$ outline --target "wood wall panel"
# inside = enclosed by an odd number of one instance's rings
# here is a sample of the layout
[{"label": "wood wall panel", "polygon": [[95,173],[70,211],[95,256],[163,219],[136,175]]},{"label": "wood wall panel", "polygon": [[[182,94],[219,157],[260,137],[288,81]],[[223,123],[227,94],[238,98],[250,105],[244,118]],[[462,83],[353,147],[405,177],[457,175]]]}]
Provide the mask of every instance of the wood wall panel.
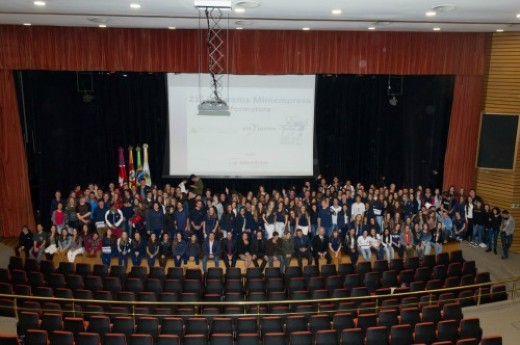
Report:
[{"label": "wood wall panel", "polygon": [[[486,73],[484,103],[484,111],[495,113],[505,113],[520,114],[520,33],[495,33],[492,37],[488,55],[488,73]],[[512,204],[520,204],[520,154],[519,143],[517,142],[516,168],[511,171],[496,171],[485,169],[477,169],[477,191],[490,204],[510,211],[515,218],[520,229],[520,208],[513,208]],[[520,231],[514,237],[513,250],[520,253]]]}]

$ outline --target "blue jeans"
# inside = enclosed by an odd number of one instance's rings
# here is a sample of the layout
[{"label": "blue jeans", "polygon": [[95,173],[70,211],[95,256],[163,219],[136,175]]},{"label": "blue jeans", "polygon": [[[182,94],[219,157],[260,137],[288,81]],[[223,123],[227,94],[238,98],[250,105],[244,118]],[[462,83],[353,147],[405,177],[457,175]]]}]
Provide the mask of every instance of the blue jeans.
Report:
[{"label": "blue jeans", "polygon": [[497,245],[499,229],[497,228],[492,228],[494,229],[490,229],[488,235],[487,239],[488,249],[496,251],[497,249]]},{"label": "blue jeans", "polygon": [[388,261],[394,259],[394,248],[390,245],[386,247],[384,247],[384,251]]},{"label": "blue jeans", "polygon": [[317,232],[317,224],[311,224],[310,232],[311,236],[310,236],[311,238],[315,236]]},{"label": "blue jeans", "polygon": [[188,260],[185,257],[185,255],[179,257],[179,259],[176,258],[178,257],[174,255],[173,258],[174,263],[175,267],[181,267],[181,262],[184,260]]},{"label": "blue jeans", "polygon": [[422,242],[422,247],[424,248],[423,251],[423,255],[429,255],[431,251],[431,242],[429,241],[424,241],[426,242]]},{"label": "blue jeans", "polygon": [[384,229],[383,228],[383,216],[381,215],[377,216],[375,216],[375,219],[377,223],[379,226],[380,231],[381,233]]},{"label": "blue jeans", "polygon": [[128,253],[125,255],[121,253],[119,253],[118,256],[118,264],[123,266],[126,267],[128,266],[128,261],[129,253]]},{"label": "blue jeans", "polygon": [[147,257],[147,260],[149,268],[151,268],[155,266],[155,264],[157,256],[152,256],[151,259],[148,255]]},{"label": "blue jeans", "polygon": [[334,225],[330,225],[332,226],[324,226],[325,230],[325,233],[328,238],[330,238],[332,234],[333,228],[334,230]]},{"label": "blue jeans", "polygon": [[285,263],[284,256],[282,255],[276,255],[274,256],[270,256],[268,257],[268,261],[269,267],[273,267],[274,259],[275,258],[279,261],[280,265],[280,269],[282,273],[283,272],[285,271]]},{"label": "blue jeans", "polygon": [[437,255],[441,253],[442,253],[443,249],[443,244],[439,243],[434,243],[435,256],[436,255]]},{"label": "blue jeans", "polygon": [[482,225],[474,225],[473,228],[473,242],[478,245],[482,242],[482,235],[484,230],[484,226]]},{"label": "blue jeans", "polygon": [[213,260],[215,265],[215,267],[219,267],[219,257],[218,255],[214,255],[212,259],[208,256],[210,255],[204,255],[203,258],[202,262],[203,268],[203,272],[207,272],[207,264],[208,260]]},{"label": "blue jeans", "polygon": [[509,235],[508,235],[504,232],[500,232],[501,239],[502,245],[503,258],[508,258],[509,254],[509,249],[511,246],[513,239],[513,234]]},{"label": "blue jeans", "polygon": [[360,248],[359,250],[361,254],[365,261],[370,261],[371,259],[371,252],[370,248]]},{"label": "blue jeans", "polygon": [[102,262],[105,266],[110,267],[111,261],[111,260],[113,256],[112,254],[102,254],[101,256]]},{"label": "blue jeans", "polygon": [[130,254],[132,263],[135,266],[140,266],[141,264],[142,259],[142,255],[140,252],[139,255],[136,255],[135,252],[133,252]]}]

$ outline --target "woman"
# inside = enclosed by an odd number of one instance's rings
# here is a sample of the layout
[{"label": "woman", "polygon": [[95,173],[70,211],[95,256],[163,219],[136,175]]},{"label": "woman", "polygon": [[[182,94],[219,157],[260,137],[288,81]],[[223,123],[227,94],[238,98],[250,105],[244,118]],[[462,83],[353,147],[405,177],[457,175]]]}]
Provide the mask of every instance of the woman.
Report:
[{"label": "woman", "polygon": [[128,236],[128,232],[123,232],[122,231],[121,236],[117,241],[118,259],[118,265],[123,265],[126,269],[128,265],[128,260],[130,256],[131,250],[131,240]]},{"label": "woman", "polygon": [[380,260],[384,259],[384,255],[385,253],[384,249],[382,245],[382,236],[377,232],[375,227],[371,227],[369,235],[370,241],[370,251],[375,254],[376,254],[376,260]]},{"label": "woman", "polygon": [[[415,223],[413,228],[412,231],[413,240],[415,247],[415,251],[420,260],[421,259],[423,255],[424,251],[424,247],[422,241],[422,231],[420,225],[419,227],[419,223]],[[424,222],[422,226],[426,225]]]},{"label": "woman", "polygon": [[33,236],[33,246],[30,252],[30,256],[32,259],[36,259],[38,263],[41,261],[42,256],[44,252],[45,247],[48,242],[47,235],[44,231],[44,229],[42,225],[41,224],[37,224],[37,231]]},{"label": "woman", "polygon": [[181,267],[181,262],[184,258],[185,261],[186,250],[187,252],[187,247],[186,243],[183,238],[181,233],[177,232],[175,236],[175,240],[173,241],[172,248],[172,254],[175,267]]},{"label": "woman", "polygon": [[169,258],[172,257],[172,243],[170,240],[169,234],[164,232],[162,240],[159,245],[159,265],[164,268]]},{"label": "woman", "polygon": [[245,230],[245,221],[246,223],[245,216],[245,208],[240,208],[237,215],[236,216],[234,221],[233,232],[233,236],[235,240],[238,239]]},{"label": "woman", "polygon": [[465,218],[467,225],[465,236],[465,239],[469,241],[470,245],[475,246],[473,230],[473,216],[474,204],[472,196],[468,196],[465,203],[464,204],[464,210]]},{"label": "woman", "polygon": [[[305,206],[301,206],[299,210],[299,213],[296,220],[295,228],[303,230],[302,231],[302,232],[305,236],[309,236],[309,227],[311,222],[309,212],[308,214],[307,209]],[[294,237],[294,230],[290,232]]]},{"label": "woman", "polygon": [[315,236],[317,232],[318,214],[318,208],[316,202],[312,202],[309,212],[310,224],[310,232],[309,236],[311,237]]},{"label": "woman", "polygon": [[488,203],[483,206],[482,217],[484,226],[484,230],[483,243],[485,243],[487,248],[485,252],[490,252],[490,245],[489,247],[491,236],[492,238],[492,223],[491,225],[492,217],[492,211]]},{"label": "woman", "polygon": [[409,225],[405,225],[404,230],[402,233],[401,239],[401,243],[403,247],[406,254],[407,259],[408,259],[414,256],[414,237],[412,233],[411,229]]},{"label": "woman", "polygon": [[220,220],[220,227],[222,234],[223,237],[226,237],[227,232],[233,231],[234,224],[235,218],[235,213],[234,213],[231,205],[227,205],[226,209]]},{"label": "woman", "polygon": [[497,254],[497,244],[498,234],[499,234],[502,221],[501,211],[498,207],[494,207],[492,210],[491,222],[492,232],[489,243],[488,249],[490,252],[492,248],[494,253],[496,256]]},{"label": "woman", "polygon": [[347,234],[345,240],[345,245],[344,247],[346,252],[349,256],[352,264],[356,265],[359,257],[359,254],[357,248],[357,240],[356,231],[354,228],[350,228],[350,229]]},{"label": "woman", "polygon": [[382,235],[381,239],[381,243],[386,257],[388,261],[390,261],[395,258],[394,257],[394,251],[392,237],[389,228],[385,228]]},{"label": "woman", "polygon": [[85,249],[85,255],[88,257],[97,257],[98,255],[102,250],[102,239],[96,231],[92,235],[88,236],[83,236],[83,242]]},{"label": "woman", "polygon": [[404,260],[404,247],[401,242],[401,225],[397,224],[391,232],[390,237],[391,235],[392,248],[395,258],[395,252],[397,252],[400,258]]},{"label": "woman", "polygon": [[79,221],[77,217],[76,205],[76,201],[75,198],[71,197],[67,200],[67,204],[65,208],[65,217],[67,221],[66,226],[67,224],[68,232],[70,235],[72,233],[72,229],[77,228],[79,225]]},{"label": "woman", "polygon": [[214,207],[209,207],[207,212],[205,216],[204,215],[203,227],[206,238],[210,233],[215,233],[216,236],[217,234],[217,230],[219,223],[217,214]]},{"label": "woman", "polygon": [[58,261],[63,261],[63,256],[66,254],[69,249],[71,245],[71,239],[69,235],[68,230],[67,228],[63,228],[59,237],[58,242],[58,248],[56,253],[58,257]]},{"label": "woman", "polygon": [[288,217],[289,217],[285,209],[284,204],[283,202],[279,202],[275,213],[275,230],[279,233],[283,233],[285,230],[288,224]]},{"label": "woman", "polygon": [[57,209],[53,211],[51,218],[51,220],[54,226],[56,226],[58,234],[61,233],[61,229],[65,227],[68,222],[67,220],[67,216],[66,211],[65,213],[63,209],[63,205],[61,202],[57,204]]},{"label": "woman", "polygon": [[155,233],[151,233],[150,237],[147,243],[146,249],[147,259],[148,265],[150,269],[155,266],[155,262],[159,253],[159,245],[156,234]]},{"label": "woman", "polygon": [[45,249],[44,251],[46,255],[46,259],[50,261],[52,261],[54,257],[54,254],[57,252],[59,244],[58,242],[59,240],[59,234],[57,230],[57,226],[53,224],[50,229],[50,233],[48,239],[48,245]]},{"label": "woman", "polygon": [[431,241],[433,245],[434,249],[435,255],[442,253],[443,249],[444,238],[443,237],[442,223],[438,221],[437,226],[432,235]]},{"label": "woman", "polygon": [[292,208],[289,212],[288,221],[288,226],[290,233],[294,236],[295,231],[296,227],[297,219],[298,218],[295,211]]},{"label": "woman", "polygon": [[141,235],[139,232],[135,232],[133,236],[133,240],[131,242],[131,248],[130,257],[134,266],[140,266],[142,261],[142,258],[145,257],[146,253],[146,244]]},{"label": "woman", "polygon": [[[200,260],[201,248],[200,243],[198,242],[196,234],[192,234],[188,243],[187,248],[186,254],[184,258],[184,263],[185,265],[189,262],[187,260],[194,261],[196,265],[199,265]],[[247,235],[247,232],[243,234]]]},{"label": "woman", "polygon": [[357,238],[357,242],[358,250],[361,254],[363,258],[366,262],[370,262],[371,260],[371,242],[372,242],[368,235],[368,231],[367,230],[363,230],[362,235]]},{"label": "woman", "polygon": [[246,269],[250,267],[251,265],[252,260],[251,251],[251,244],[247,233],[243,233],[241,238],[238,243],[237,249],[237,253],[238,257],[244,261]]},{"label": "woman", "polygon": [[112,257],[116,255],[117,253],[117,239],[112,233],[112,229],[108,228],[105,233],[105,235],[102,240],[102,252],[101,259],[102,257],[102,262],[105,266],[110,267]]},{"label": "woman", "polygon": [[339,237],[341,238],[342,242],[344,242],[348,229],[347,229],[349,222],[349,215],[348,206],[345,204],[343,204],[341,210],[338,214],[337,219],[337,225],[339,233]]},{"label": "woman", "polygon": [[264,214],[262,216],[264,222],[264,226],[266,231],[267,239],[270,239],[275,229],[276,216],[274,208],[275,206],[274,201],[270,201],[266,209]]},{"label": "woman", "polygon": [[422,229],[421,239],[423,250],[423,255],[430,255],[432,235],[431,236],[430,226],[426,223],[424,223]]},{"label": "woman", "polygon": [[476,199],[475,204],[473,211],[473,241],[476,246],[480,246],[487,247],[483,243],[482,238],[484,234],[484,224],[485,222],[482,202]]},{"label": "woman", "polygon": [[68,261],[72,263],[74,262],[77,255],[81,255],[84,253],[84,249],[82,241],[82,238],[75,227],[72,231],[71,241],[69,249],[67,253]]},{"label": "woman", "polygon": [[331,258],[333,259],[337,269],[339,269],[339,265],[341,264],[342,252],[342,246],[341,239],[339,235],[339,231],[335,228],[332,233],[332,235],[329,241],[329,250]]}]

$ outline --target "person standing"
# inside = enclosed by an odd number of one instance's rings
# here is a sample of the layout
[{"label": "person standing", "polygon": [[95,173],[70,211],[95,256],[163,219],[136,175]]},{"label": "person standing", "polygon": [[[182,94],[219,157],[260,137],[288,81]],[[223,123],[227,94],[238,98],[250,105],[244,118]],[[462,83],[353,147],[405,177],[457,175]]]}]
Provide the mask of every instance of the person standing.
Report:
[{"label": "person standing", "polygon": [[[105,222],[107,227],[111,229],[114,235],[119,238],[122,236],[122,229],[121,227],[125,219],[121,210],[116,208],[116,207],[113,203],[104,215]],[[129,233],[127,233],[127,239],[129,239]]]},{"label": "person standing", "polygon": [[113,237],[112,231],[109,227],[105,233],[105,235],[102,240],[102,262],[105,266],[110,267],[112,257],[117,254],[117,250],[116,246],[117,242],[117,240],[114,235]]},{"label": "person standing", "polygon": [[130,255],[132,262],[133,266],[140,266],[141,264],[142,258],[146,256],[146,243],[142,238],[139,232],[135,232],[133,236],[133,241],[132,239],[131,246],[132,246]]},{"label": "person standing", "polygon": [[155,263],[160,250],[159,243],[157,239],[157,236],[152,232],[146,246],[147,261],[150,269],[155,266]]},{"label": "person standing", "polygon": [[502,222],[500,228],[500,234],[502,245],[502,259],[508,259],[509,255],[509,250],[511,246],[513,239],[513,234],[515,230],[515,220],[510,214],[508,210],[504,210],[502,213]]},{"label": "person standing", "polygon": [[153,202],[153,207],[146,212],[146,224],[147,232],[150,236],[152,233],[156,235],[156,239],[160,237],[164,223],[164,214],[162,208],[158,202]]},{"label": "person standing", "polygon": [[131,240],[128,236],[128,232],[122,232],[121,237],[117,240],[118,260],[118,265],[123,265],[126,269],[128,265],[128,260],[130,256],[131,250]]}]

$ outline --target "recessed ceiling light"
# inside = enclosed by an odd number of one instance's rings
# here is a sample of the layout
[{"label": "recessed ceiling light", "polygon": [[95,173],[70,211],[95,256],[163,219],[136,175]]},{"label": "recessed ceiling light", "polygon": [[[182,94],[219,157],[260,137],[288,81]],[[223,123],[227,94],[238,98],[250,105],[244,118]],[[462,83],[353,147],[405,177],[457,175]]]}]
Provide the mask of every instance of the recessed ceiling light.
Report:
[{"label": "recessed ceiling light", "polygon": [[238,0],[240,1],[236,1],[234,5],[238,7],[247,8],[255,8],[260,6],[260,4],[258,1],[252,0]]},{"label": "recessed ceiling light", "polygon": [[436,16],[437,13],[434,11],[429,11],[425,13],[426,16],[431,17]]},{"label": "recessed ceiling light", "polygon": [[243,8],[238,7],[233,10],[237,13],[244,13],[245,11],[245,9]]},{"label": "recessed ceiling light", "polygon": [[177,28],[172,26],[171,27],[167,27],[169,28],[167,29],[174,30]]},{"label": "recessed ceiling light", "polygon": [[520,18],[520,13],[515,16],[518,18]]},{"label": "recessed ceiling light", "polygon": [[240,27],[237,27],[236,30],[242,30],[244,28]]},{"label": "recessed ceiling light", "polygon": [[34,1],[33,4],[37,6],[45,6],[46,4],[46,2],[44,1]]},{"label": "recessed ceiling light", "polygon": [[434,30],[432,31],[439,31],[442,29],[438,27],[436,27],[432,29]]},{"label": "recessed ceiling light", "polygon": [[24,26],[30,26],[33,24],[29,23],[23,23]]},{"label": "recessed ceiling light", "polygon": [[374,30],[377,28],[373,27],[368,27],[368,30]]},{"label": "recessed ceiling light", "polygon": [[141,7],[141,5],[137,3],[131,3],[130,6],[130,8],[135,9],[140,9]]},{"label": "recessed ceiling light", "polygon": [[342,10],[340,9],[334,9],[330,12],[334,15],[340,15],[342,12]]},{"label": "recessed ceiling light", "polygon": [[504,30],[502,29],[497,29],[496,32],[504,32]]},{"label": "recessed ceiling light", "polygon": [[99,24],[99,26],[98,24],[99,28],[105,28],[108,26],[104,24]]},{"label": "recessed ceiling light", "polygon": [[302,30],[304,31],[308,31],[311,29],[308,27],[303,27]]}]

